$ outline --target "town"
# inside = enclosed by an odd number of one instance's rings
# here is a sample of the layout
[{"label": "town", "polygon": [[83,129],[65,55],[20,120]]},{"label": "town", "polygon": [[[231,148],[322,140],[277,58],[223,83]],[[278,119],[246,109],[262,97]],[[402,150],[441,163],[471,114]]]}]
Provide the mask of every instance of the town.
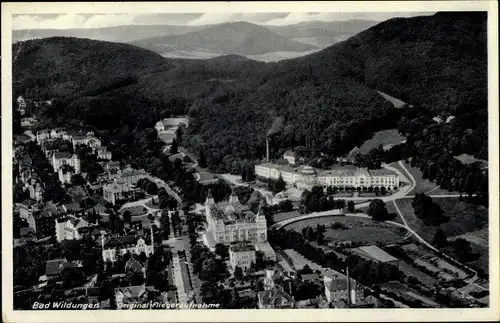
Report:
[{"label": "town", "polygon": [[[98,132],[82,125],[69,128],[39,128],[37,119],[26,110],[27,101],[19,96],[17,109],[21,117],[22,133],[16,135],[13,147],[14,185],[14,307],[20,309],[33,309],[33,304],[89,304],[80,308],[101,309],[148,308],[148,304],[161,303],[180,304],[180,308],[190,308],[188,304],[217,304],[222,308],[395,308],[488,307],[488,281],[484,274],[462,262],[473,252],[465,239],[449,240],[438,232],[431,242],[416,232],[402,214],[396,201],[407,201],[429,213],[436,204],[429,195],[414,192],[418,184],[406,161],[382,165],[378,170],[355,166],[352,159],[357,150],[339,159],[339,163],[326,169],[309,166],[306,159],[291,151],[271,159],[269,143],[266,138],[266,156],[243,174],[217,174],[208,170],[200,159],[178,144],[190,124],[187,115],[159,120],[154,127],[163,145],[164,167],[173,167],[179,175],[173,180],[161,178],[115,157],[109,148],[114,142],[105,142]],[[457,253],[450,255],[439,247],[450,244]],[[51,105],[51,101],[29,100],[28,104]],[[432,197],[464,197],[448,193]],[[196,181],[191,193],[185,182]],[[56,310],[58,306],[38,307]]]}]

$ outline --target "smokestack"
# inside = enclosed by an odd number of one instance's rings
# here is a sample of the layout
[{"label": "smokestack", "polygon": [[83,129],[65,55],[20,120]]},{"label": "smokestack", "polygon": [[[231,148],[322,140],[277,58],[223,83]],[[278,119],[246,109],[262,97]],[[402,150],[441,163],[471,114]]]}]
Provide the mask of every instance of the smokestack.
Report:
[{"label": "smokestack", "polygon": [[268,136],[266,136],[266,161],[269,162],[269,143]]},{"label": "smokestack", "polygon": [[346,267],[347,281],[347,291],[348,305],[350,306],[352,305],[351,294],[351,285],[349,273],[349,269],[350,268]]}]

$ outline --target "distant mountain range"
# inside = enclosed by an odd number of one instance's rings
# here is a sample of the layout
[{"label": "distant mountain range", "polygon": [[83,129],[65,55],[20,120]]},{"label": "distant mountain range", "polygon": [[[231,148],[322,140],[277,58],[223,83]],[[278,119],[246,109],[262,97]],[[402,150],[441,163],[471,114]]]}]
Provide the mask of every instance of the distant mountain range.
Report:
[{"label": "distant mountain range", "polygon": [[91,29],[69,29],[13,30],[13,43],[33,39],[56,37],[72,37],[108,41],[129,43],[150,50],[168,57],[191,58],[210,58],[221,55],[239,54],[258,60],[277,60],[305,55],[346,39],[351,36],[376,24],[376,21],[358,20],[350,20],[343,22],[334,22],[312,21],[285,26],[262,26],[246,22],[239,22],[200,26],[148,25],[133,25]]}]

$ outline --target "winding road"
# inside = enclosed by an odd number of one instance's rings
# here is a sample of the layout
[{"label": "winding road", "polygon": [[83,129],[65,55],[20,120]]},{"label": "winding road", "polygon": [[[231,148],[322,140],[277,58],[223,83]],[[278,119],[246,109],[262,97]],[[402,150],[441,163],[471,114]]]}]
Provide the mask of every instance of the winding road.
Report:
[{"label": "winding road", "polygon": [[[399,170],[389,165],[383,165],[384,168],[394,171],[403,179],[407,179],[410,184],[411,185],[402,187],[399,191],[389,196],[379,198],[385,202],[392,202],[399,216],[402,220],[403,224],[391,221],[385,221],[385,223],[404,228],[422,244],[434,251],[447,260],[453,263],[465,267],[475,275],[466,281],[467,283],[472,284],[482,289],[486,289],[481,286],[474,282],[478,280],[477,271],[476,271],[451,257],[443,253],[433,246],[423,238],[415,231],[411,228],[403,215],[396,202],[397,199],[406,198],[413,198],[415,195],[407,195],[416,187],[416,181],[412,174],[408,170],[402,161],[398,161],[399,165],[406,174],[402,174]],[[370,218],[367,214],[361,213],[350,214],[345,214],[338,210],[328,210],[330,211],[319,212],[303,215],[278,222],[272,225],[271,228],[279,229],[293,223],[308,219],[323,217],[343,215],[350,217]],[[446,195],[429,195],[434,198],[453,197],[457,197],[460,195],[451,194]],[[369,205],[370,202],[365,202],[356,205],[357,208],[365,207]],[[344,199],[349,200],[349,198]]]}]

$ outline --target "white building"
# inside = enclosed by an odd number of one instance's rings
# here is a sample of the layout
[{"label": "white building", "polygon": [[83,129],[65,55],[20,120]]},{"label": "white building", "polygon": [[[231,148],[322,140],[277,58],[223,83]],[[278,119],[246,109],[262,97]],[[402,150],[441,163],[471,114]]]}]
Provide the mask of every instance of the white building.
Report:
[{"label": "white building", "polygon": [[103,186],[103,198],[107,201],[114,205],[121,200],[126,200],[130,198],[135,198],[135,194],[137,190],[134,184],[129,183],[117,182],[112,182],[114,183],[107,184]]},{"label": "white building", "polygon": [[68,152],[54,152],[52,156],[52,164],[54,172],[58,172],[60,168],[64,165],[68,165],[72,167],[73,167],[75,173],[78,174],[81,172],[80,167],[80,161],[77,155],[76,154],[72,154]]},{"label": "white building", "polygon": [[111,160],[112,156],[112,153],[109,151],[108,151],[106,146],[96,147],[97,157],[100,159]]},{"label": "white building", "polygon": [[63,139],[66,134],[67,136],[67,131],[65,129],[61,128],[53,128],[55,129],[51,129],[50,134],[51,138],[56,139],[56,138],[60,138]]},{"label": "white building", "polygon": [[256,262],[256,250],[254,246],[249,244],[241,243],[232,244],[229,248],[229,255],[231,267],[234,269],[237,266],[245,270],[249,269],[252,263],[255,264]]},{"label": "white building", "polygon": [[102,253],[102,257],[104,262],[109,261],[113,262],[116,260],[117,254],[124,255],[127,253],[138,255],[140,255],[143,251],[148,258],[154,251],[154,241],[153,230],[151,226],[150,231],[150,244],[147,244],[146,240],[142,237],[132,236],[122,236],[112,237],[106,240],[104,236],[101,239]]},{"label": "white building", "polygon": [[289,164],[293,165],[297,164],[296,163],[297,156],[296,153],[291,151],[287,151],[286,153],[285,151],[283,158],[288,161]]},{"label": "white building", "polygon": [[21,119],[21,126],[24,127],[30,127],[36,124],[37,123],[37,119],[33,117],[26,117]]},{"label": "white building", "polygon": [[356,282],[357,281],[349,277],[349,273],[347,270],[347,276],[341,273],[333,270],[329,268],[324,277],[325,294],[327,302],[331,303],[343,300],[347,302],[348,305],[352,305],[356,304],[357,300],[364,299],[364,288]]},{"label": "white building", "polygon": [[80,229],[88,227],[89,223],[85,220],[71,215],[61,218],[55,220],[56,230],[56,237],[58,242],[65,240],[78,240],[82,238],[80,231]]},{"label": "white building", "polygon": [[204,236],[204,241],[211,250],[217,243],[228,244],[242,241],[255,243],[267,241],[267,225],[265,217],[261,212],[255,214],[239,202],[238,198],[234,192],[231,195],[229,201],[215,203],[210,191],[204,204],[205,208],[207,223],[207,230]]},{"label": "white building", "polygon": [[72,177],[75,173],[75,171],[69,167],[65,167],[69,165],[64,165],[58,169],[58,177],[59,181],[63,184],[71,184],[72,180]]},{"label": "white building", "polygon": [[188,125],[188,119],[184,117],[180,117],[178,118],[168,118],[158,121],[155,125],[155,129],[160,133],[164,132],[168,130],[175,132],[180,125],[183,124],[187,127]]},{"label": "white building", "polygon": [[36,138],[38,144],[41,145],[42,142],[48,139],[50,139],[50,129],[43,129],[45,130],[41,130],[37,131]]},{"label": "white building", "polygon": [[138,170],[130,168],[128,168],[123,170],[119,176],[115,179],[116,182],[132,184],[136,185],[138,181],[143,178],[148,178],[150,177],[146,171],[142,169],[138,169]]},{"label": "white building", "polygon": [[101,142],[98,138],[93,135],[89,135],[88,134],[84,135],[76,135],[72,137],[72,143],[73,147],[75,147],[80,144],[86,145],[87,146],[93,148],[93,149],[101,146]]},{"label": "white building", "polygon": [[265,163],[255,166],[255,172],[257,176],[267,179],[277,180],[281,177],[288,185],[300,188],[309,188],[313,186],[321,186],[325,187],[332,186],[340,188],[346,188],[363,189],[371,187],[379,190],[383,187],[388,190],[397,189],[400,184],[398,175],[386,169],[370,170],[363,168],[344,166],[327,170],[318,170],[308,166],[302,166],[294,168],[288,165],[281,165]]}]

